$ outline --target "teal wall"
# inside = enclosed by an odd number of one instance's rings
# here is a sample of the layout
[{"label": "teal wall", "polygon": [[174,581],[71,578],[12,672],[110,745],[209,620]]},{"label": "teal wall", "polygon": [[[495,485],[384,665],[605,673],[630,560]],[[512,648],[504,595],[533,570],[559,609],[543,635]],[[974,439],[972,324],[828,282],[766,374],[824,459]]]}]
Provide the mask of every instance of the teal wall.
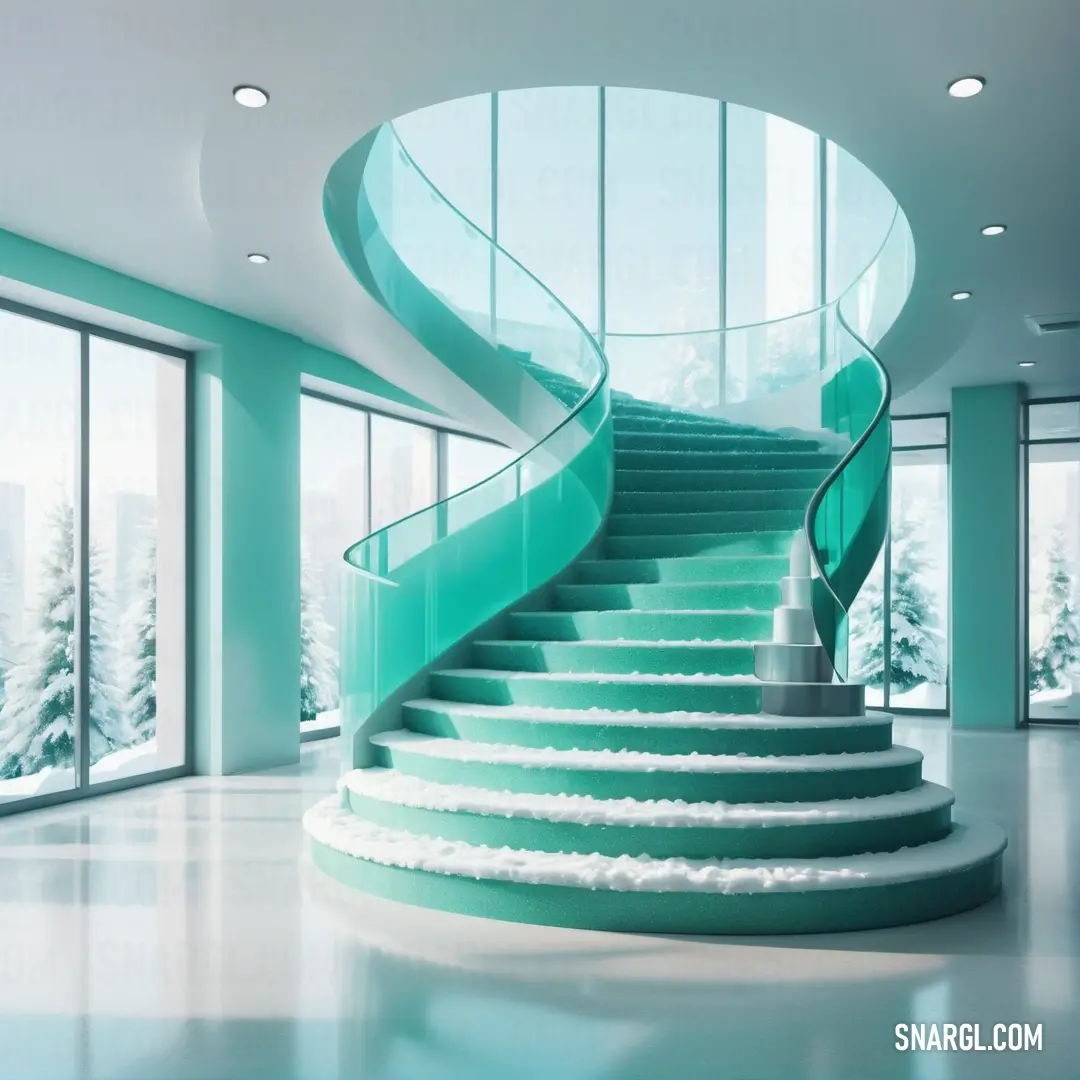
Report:
[{"label": "teal wall", "polygon": [[952,392],[950,439],[951,503],[951,563],[952,717],[954,726],[1016,727],[1021,723],[1023,610],[1021,604],[1021,383],[956,388]]},{"label": "teal wall", "polygon": [[426,405],[347,358],[310,345],[289,334],[217,309],[0,229],[0,276],[195,338],[209,344],[196,355],[194,415],[194,686],[195,768],[202,773],[231,773],[292,762],[299,754],[299,429],[301,376],[311,375],[420,409]]}]

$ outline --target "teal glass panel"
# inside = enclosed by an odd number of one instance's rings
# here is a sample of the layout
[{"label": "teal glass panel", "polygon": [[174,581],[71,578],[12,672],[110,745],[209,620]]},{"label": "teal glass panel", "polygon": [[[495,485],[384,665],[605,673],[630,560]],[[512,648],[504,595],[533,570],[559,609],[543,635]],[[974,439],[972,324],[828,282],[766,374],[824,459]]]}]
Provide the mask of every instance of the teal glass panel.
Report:
[{"label": "teal glass panel", "polygon": [[741,326],[776,320],[815,308],[819,302],[817,136],[811,131],[778,117],[730,103],[726,111],[726,212],[727,258],[730,271],[726,277],[726,325]]},{"label": "teal glass panel", "polygon": [[605,92],[605,231],[606,333],[649,333],[716,329],[720,326],[719,101],[648,90],[607,88]]},{"label": "teal glass panel", "polygon": [[813,497],[807,516],[807,528],[815,574],[813,601],[817,630],[840,678],[848,678],[848,613],[879,556],[888,527],[890,504],[891,427],[888,417],[891,389],[887,374],[871,349],[894,321],[909,292],[914,268],[910,231],[902,214],[896,209],[892,227],[875,260],[833,306],[829,305],[822,336],[825,344],[822,396],[822,425],[851,445],[843,460]]},{"label": "teal glass panel", "polygon": [[604,350],[610,362],[612,387],[642,400],[661,402],[689,409],[710,409],[720,404],[723,382],[721,359],[722,335],[714,331],[710,333],[661,335],[607,335]]},{"label": "teal glass panel", "polygon": [[[370,190],[378,199],[379,222],[399,259],[437,294],[443,294],[471,326],[486,334],[490,326],[492,265],[488,247],[478,236],[491,232],[491,95],[478,95],[421,109],[394,122],[407,154],[388,155],[371,166],[390,169],[390,182],[373,184]],[[444,201],[425,185],[409,182],[414,160],[439,193],[452,203],[459,213],[447,215]],[[472,238],[470,244],[461,244],[462,235]]]},{"label": "teal glass panel", "polygon": [[[470,632],[560,572],[596,534],[608,509],[613,485],[613,455],[606,361],[589,333],[555,296],[444,198],[409,155],[389,124],[348,151],[330,173],[324,200],[327,221],[341,253],[361,283],[444,365],[471,385],[535,443],[526,454],[478,484],[385,526],[349,548],[343,596],[342,695],[343,751],[348,764],[365,764],[369,732],[397,723],[394,694]],[[493,319],[453,269],[483,262],[494,267],[497,281],[511,280],[519,295],[533,292],[522,312],[544,313],[541,321]],[[405,252],[396,247],[407,217],[414,212],[445,248],[438,261],[424,260],[412,224],[405,231]],[[373,458],[379,443],[372,421]],[[418,457],[410,452],[410,477]]]},{"label": "teal glass panel", "polygon": [[826,145],[827,174],[826,179],[826,300],[834,300],[857,280],[874,260],[891,226],[896,208],[896,202],[884,184],[860,162],[830,140]]},{"label": "teal glass panel", "polygon": [[446,434],[444,448],[444,465],[446,477],[446,496],[452,496],[476,485],[511,464],[518,456],[513,450],[500,444],[458,434]]},{"label": "teal glass panel", "polygon": [[[599,330],[599,91],[596,87],[523,89],[499,95],[497,169],[497,241],[534,275],[591,331]],[[497,303],[500,320],[517,320],[533,325],[562,324],[561,311],[552,308],[545,293],[536,289],[532,280],[511,272],[509,264],[502,262],[496,282]]]}]

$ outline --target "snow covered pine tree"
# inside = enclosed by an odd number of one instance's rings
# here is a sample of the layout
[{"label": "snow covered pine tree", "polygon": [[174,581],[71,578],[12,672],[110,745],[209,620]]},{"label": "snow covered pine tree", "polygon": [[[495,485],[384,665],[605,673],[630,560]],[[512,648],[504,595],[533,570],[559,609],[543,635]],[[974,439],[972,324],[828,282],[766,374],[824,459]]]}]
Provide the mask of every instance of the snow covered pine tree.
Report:
[{"label": "snow covered pine tree", "polygon": [[338,705],[337,672],[337,656],[329,643],[330,629],[322,610],[319,587],[306,550],[302,555],[301,582],[301,658],[300,681],[300,722],[311,722],[321,713],[334,709]]},{"label": "snow covered pine tree", "polygon": [[136,572],[134,596],[125,612],[122,629],[123,680],[126,716],[133,744],[143,743],[156,734],[156,592],[156,534],[151,534],[146,543]]},{"label": "snow covered pine tree", "polygon": [[866,580],[849,612],[849,633],[851,664],[851,679],[879,689],[884,684],[884,560],[879,560]]},{"label": "snow covered pine tree", "polygon": [[[6,699],[0,713],[0,779],[32,775],[48,767],[70,767],[74,764],[75,658],[74,512],[70,503],[62,502],[50,513],[49,525],[52,535],[43,562],[36,636],[8,674]],[[111,653],[107,640],[107,626],[99,616],[91,620],[90,647],[90,759],[92,763],[123,743],[126,728],[119,716],[116,689],[111,678]],[[95,558],[91,557],[90,611],[103,611]]]},{"label": "snow covered pine tree", "polygon": [[946,667],[940,621],[933,594],[925,579],[932,566],[922,532],[926,525],[915,513],[899,515],[892,528],[892,570],[890,596],[891,651],[890,664],[890,689],[901,694],[923,683],[944,684]]},{"label": "snow covered pine tree", "polygon": [[[891,693],[900,694],[925,683],[942,684],[945,679],[945,655],[939,617],[933,593],[925,579],[933,565],[926,551],[926,542],[920,531],[926,526],[915,514],[902,513],[893,521],[891,538],[892,569],[889,612],[891,635],[889,673]],[[852,649],[852,677],[873,687],[881,687],[884,681],[884,621],[885,617],[884,564],[880,561],[868,578],[850,612],[850,638]]]},{"label": "snow covered pine tree", "polygon": [[1054,530],[1048,553],[1048,569],[1041,609],[1048,621],[1046,637],[1031,658],[1029,666],[1029,691],[1063,688],[1070,685],[1080,672],[1080,622],[1074,595],[1075,568],[1067,553],[1063,528],[1059,524]]}]

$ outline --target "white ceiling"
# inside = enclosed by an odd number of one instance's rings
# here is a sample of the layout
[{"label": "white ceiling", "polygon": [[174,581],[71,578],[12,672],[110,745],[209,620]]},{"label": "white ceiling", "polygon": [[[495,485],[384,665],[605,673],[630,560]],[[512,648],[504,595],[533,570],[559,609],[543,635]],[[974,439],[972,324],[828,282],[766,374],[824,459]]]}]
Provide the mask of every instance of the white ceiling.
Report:
[{"label": "white ceiling", "polygon": [[[1080,4],[1072,0],[425,0],[4,0],[0,7],[0,225],[182,293],[288,330],[349,355],[424,397],[425,357],[351,279],[334,249],[320,214],[323,181],[336,156],[377,123],[431,103],[484,91],[542,85],[631,85],[713,96],[783,115],[837,141],[874,170],[901,201],[914,232],[918,263],[913,299],[884,349],[898,394],[903,412],[943,407],[951,385],[1024,378],[1039,393],[1080,387],[1080,333],[1037,339],[1024,326],[1023,315],[1080,310]],[[945,84],[967,72],[986,75],[988,88],[974,100],[949,99]],[[230,96],[241,81],[266,87],[272,100],[263,110],[242,110]],[[1004,237],[984,239],[977,229],[992,220],[1009,224]],[[243,258],[251,249],[271,253],[270,265],[253,268]],[[962,287],[975,291],[973,301],[952,303],[947,294]],[[1021,358],[1036,359],[1037,367],[1019,371]]]}]

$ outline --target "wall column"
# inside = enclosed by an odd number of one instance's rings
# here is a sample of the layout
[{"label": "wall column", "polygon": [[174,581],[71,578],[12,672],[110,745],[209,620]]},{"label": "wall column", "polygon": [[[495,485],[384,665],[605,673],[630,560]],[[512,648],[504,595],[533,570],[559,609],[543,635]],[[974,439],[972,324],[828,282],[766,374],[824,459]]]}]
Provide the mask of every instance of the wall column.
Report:
[{"label": "wall column", "polygon": [[299,467],[300,372],[294,356],[267,335],[251,332],[230,343],[197,353],[195,401],[195,709],[195,769],[202,774],[231,774],[296,762],[299,756]]},{"label": "wall column", "polygon": [[1021,549],[1021,414],[1023,395],[1020,382],[953,389],[950,426],[951,580],[951,713],[955,727],[1019,727],[1024,690],[1022,672],[1023,627]]}]

